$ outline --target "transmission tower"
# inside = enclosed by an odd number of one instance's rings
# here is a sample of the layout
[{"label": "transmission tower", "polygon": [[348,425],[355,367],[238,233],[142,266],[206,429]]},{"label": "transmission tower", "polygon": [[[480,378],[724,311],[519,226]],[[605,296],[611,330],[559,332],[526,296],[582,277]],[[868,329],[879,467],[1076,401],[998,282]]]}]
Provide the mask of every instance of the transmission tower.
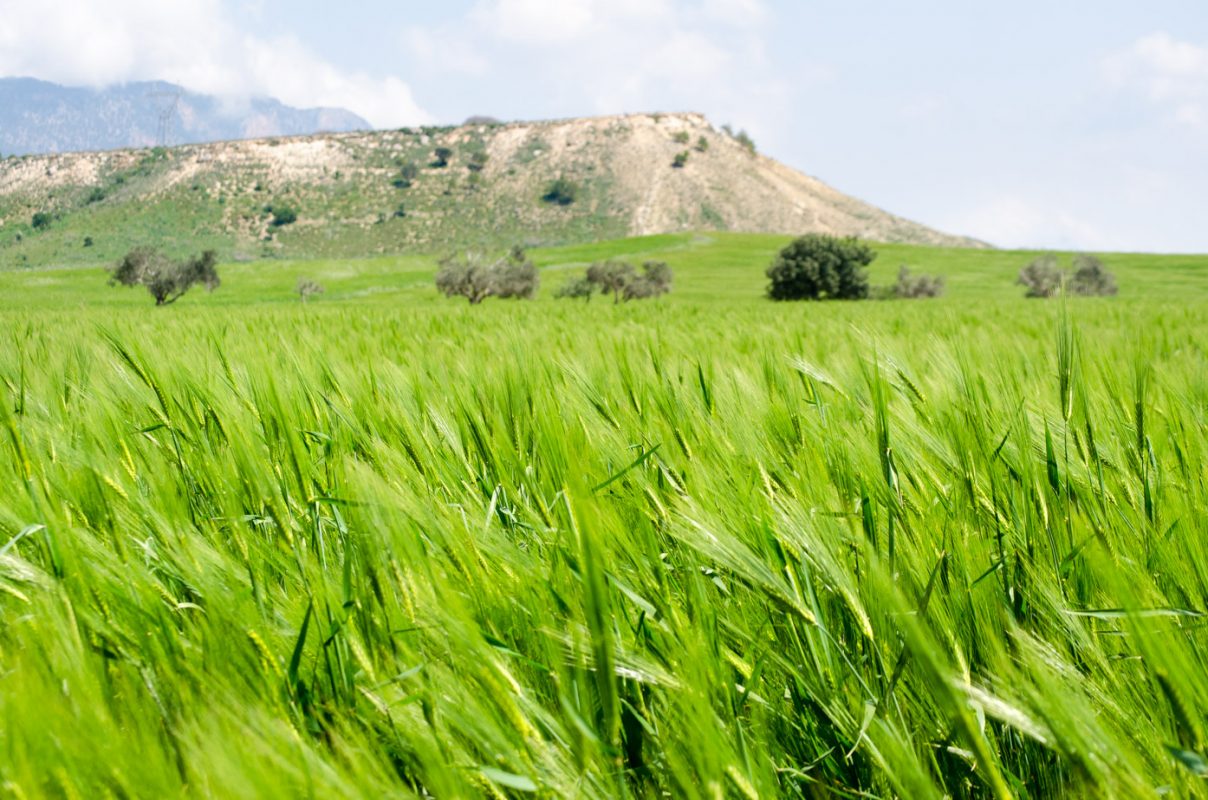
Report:
[{"label": "transmission tower", "polygon": [[157,108],[157,146],[164,147],[169,146],[174,123],[178,115],[179,104],[182,94],[179,89],[163,89],[148,92],[148,96],[158,101]]}]

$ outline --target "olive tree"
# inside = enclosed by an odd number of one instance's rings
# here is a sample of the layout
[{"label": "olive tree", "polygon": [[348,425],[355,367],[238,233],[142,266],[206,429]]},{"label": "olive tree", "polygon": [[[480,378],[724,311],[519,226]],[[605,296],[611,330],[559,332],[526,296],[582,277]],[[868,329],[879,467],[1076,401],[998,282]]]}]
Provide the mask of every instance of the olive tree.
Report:
[{"label": "olive tree", "polygon": [[1113,296],[1117,294],[1118,290],[1113,274],[1107,270],[1102,260],[1093,255],[1082,254],[1075,256],[1073,263],[1073,274],[1068,284],[1069,290],[1072,294],[1084,296]]},{"label": "olive tree", "polygon": [[488,263],[478,254],[469,253],[462,257],[451,256],[442,260],[435,279],[437,289],[447,297],[465,297],[471,305],[479,304],[488,297],[531,299],[535,296],[539,285],[539,273],[521,246],[513,247],[506,257]]},{"label": "olive tree", "polygon": [[587,268],[586,279],[598,288],[604,294],[612,294],[614,298],[614,303],[619,303],[625,286],[636,274],[633,265],[622,261],[608,260],[594,263]]},{"label": "olive tree", "polygon": [[155,248],[141,247],[128,252],[110,272],[109,285],[144,286],[155,300],[157,306],[167,305],[175,302],[195,285],[201,285],[211,292],[221,284],[216,270],[217,256],[214,250],[207,250],[200,255],[181,261],[174,261]]},{"label": "olive tree", "polygon": [[935,298],[943,294],[945,286],[945,280],[943,276],[913,275],[906,265],[900,265],[897,280],[891,290],[891,297],[905,299]]},{"label": "olive tree", "polygon": [[1016,284],[1025,286],[1027,290],[1025,296],[1029,298],[1046,298],[1055,296],[1061,290],[1064,279],[1064,273],[1059,268],[1056,256],[1047,254],[1036,258],[1022,269],[1017,279]]},{"label": "olive tree", "polygon": [[555,294],[556,298],[582,299],[586,302],[588,302],[597,289],[596,285],[590,281],[585,277],[578,277],[566,281],[558,290]]},{"label": "olive tree", "polygon": [[622,294],[624,300],[642,299],[646,298],[657,297],[670,292],[672,280],[672,272],[668,264],[661,261],[648,261],[643,264],[643,273],[634,275],[624,286]]},{"label": "olive tree", "polygon": [[614,296],[614,304],[630,300],[657,297],[669,292],[672,284],[672,271],[664,261],[645,261],[640,273],[628,262],[614,260],[592,263],[583,279],[569,281],[558,293],[557,297],[589,298],[594,291]]}]

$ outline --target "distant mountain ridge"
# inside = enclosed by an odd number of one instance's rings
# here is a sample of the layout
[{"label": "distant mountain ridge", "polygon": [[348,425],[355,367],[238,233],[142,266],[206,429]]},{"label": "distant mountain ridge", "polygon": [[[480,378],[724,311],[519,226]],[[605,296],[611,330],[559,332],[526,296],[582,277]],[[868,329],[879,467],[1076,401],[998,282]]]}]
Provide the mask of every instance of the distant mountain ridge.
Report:
[{"label": "distant mountain ridge", "polygon": [[19,155],[111,150],[152,146],[160,144],[172,145],[370,129],[370,123],[351,112],[337,108],[296,109],[271,98],[255,98],[239,103],[191,91],[165,81],[133,82],[99,89],[70,87],[30,78],[0,78],[0,155]]}]

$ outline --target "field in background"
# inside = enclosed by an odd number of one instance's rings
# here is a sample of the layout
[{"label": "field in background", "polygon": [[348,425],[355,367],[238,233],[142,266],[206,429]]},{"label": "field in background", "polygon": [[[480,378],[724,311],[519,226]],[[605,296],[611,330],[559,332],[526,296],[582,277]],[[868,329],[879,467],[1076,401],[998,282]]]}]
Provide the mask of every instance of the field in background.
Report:
[{"label": "field in background", "polygon": [[[791,237],[765,234],[706,233],[650,236],[530,251],[534,260],[543,270],[539,304],[554,303],[553,294],[567,276],[580,273],[593,261],[616,257],[639,264],[644,259],[666,260],[675,270],[675,289],[662,304],[697,304],[754,305],[766,310],[764,269]],[[178,307],[297,303],[295,291],[299,277],[319,281],[327,290],[313,304],[350,302],[431,311],[431,304],[440,300],[432,283],[437,257],[417,255],[362,259],[266,260],[221,265],[222,288],[211,295],[196,290],[179,302]],[[1014,283],[1020,269],[1040,251],[979,250],[879,243],[870,274],[874,284],[893,284],[899,265],[906,264],[912,271],[945,275],[948,290],[938,305],[967,307],[970,301],[1003,301],[1014,305],[1024,291]],[[105,267],[95,265],[54,269],[0,270],[0,308],[143,307],[150,301],[144,291],[107,288]],[[1121,283],[1122,300],[1183,300],[1208,295],[1208,255],[1107,254],[1103,259]],[[1069,254],[1061,256],[1063,267],[1068,267]],[[871,308],[874,315],[885,309]]]},{"label": "field in background", "polygon": [[[0,273],[0,621],[0,788],[14,796],[1023,797],[1203,795],[1208,645],[1208,257],[1106,256],[1122,292],[1112,299],[1026,301],[1013,279],[1030,254],[881,246],[873,282],[891,283],[899,264],[948,276],[949,296],[936,301],[777,304],[762,300],[763,270],[784,237],[709,234],[654,237],[533,253],[544,270],[541,300],[470,306],[435,296],[432,259],[227,264],[221,289],[156,310],[144,291],[106,288],[101,268]],[[674,294],[655,303],[552,301],[562,275],[612,255],[667,259],[677,271]],[[292,293],[299,276],[320,280],[328,292],[304,307]]]}]

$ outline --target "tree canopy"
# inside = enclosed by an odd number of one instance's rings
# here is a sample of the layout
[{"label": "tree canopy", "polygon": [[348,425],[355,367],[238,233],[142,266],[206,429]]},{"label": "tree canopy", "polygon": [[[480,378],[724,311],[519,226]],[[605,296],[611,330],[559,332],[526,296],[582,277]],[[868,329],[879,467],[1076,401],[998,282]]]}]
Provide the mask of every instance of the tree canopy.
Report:
[{"label": "tree canopy", "polygon": [[201,285],[211,292],[221,284],[216,270],[217,254],[212,249],[182,261],[174,261],[155,248],[142,247],[129,251],[110,272],[109,285],[144,286],[155,300],[157,306],[167,305],[175,302],[195,285]]},{"label": "tree canopy", "polygon": [[865,269],[876,257],[875,251],[854,237],[843,238],[822,234],[808,234],[797,239],[782,250],[766,271],[770,282],[767,295],[773,300],[787,300],[862,299],[868,297],[869,285]]}]

